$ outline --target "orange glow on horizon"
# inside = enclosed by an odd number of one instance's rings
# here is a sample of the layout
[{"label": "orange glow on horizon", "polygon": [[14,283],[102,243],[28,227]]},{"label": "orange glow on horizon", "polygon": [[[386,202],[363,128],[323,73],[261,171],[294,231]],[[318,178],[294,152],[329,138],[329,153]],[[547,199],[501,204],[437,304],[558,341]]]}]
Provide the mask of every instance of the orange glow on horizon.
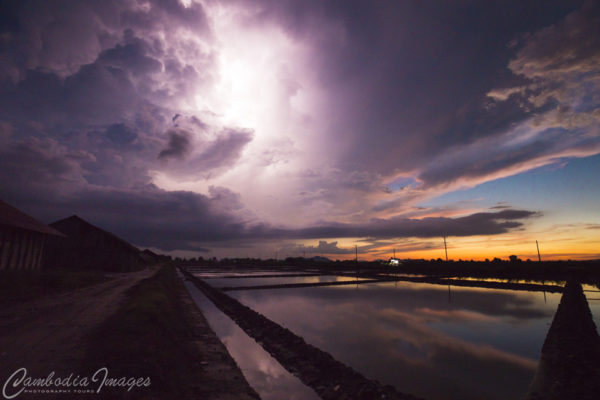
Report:
[{"label": "orange glow on horizon", "polygon": [[[538,260],[536,245],[538,239],[542,261],[563,260],[589,260],[600,259],[600,229],[576,227],[558,227],[535,233],[523,232],[516,232],[493,236],[453,237],[447,237],[448,255],[449,260],[465,260],[483,261],[497,257],[507,261],[510,255],[515,255],[524,261],[528,259],[534,261]],[[359,252],[358,259],[364,261],[371,261],[379,259],[387,260],[392,257],[395,249],[396,257],[402,259],[445,259],[443,237],[421,239],[417,238],[403,239],[398,239],[395,244],[390,243],[383,246],[361,251],[361,243],[366,243],[359,240],[339,239],[340,245],[347,248],[353,247],[354,243],[358,243]],[[352,260],[356,257],[352,254],[322,254],[331,259]],[[418,250],[419,246],[425,247]]]}]

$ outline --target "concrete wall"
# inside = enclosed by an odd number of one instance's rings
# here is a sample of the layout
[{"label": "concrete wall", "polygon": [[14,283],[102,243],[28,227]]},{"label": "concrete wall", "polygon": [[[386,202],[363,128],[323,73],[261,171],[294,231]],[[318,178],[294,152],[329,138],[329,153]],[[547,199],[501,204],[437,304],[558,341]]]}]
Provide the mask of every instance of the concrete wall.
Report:
[{"label": "concrete wall", "polygon": [[44,248],[46,239],[46,235],[36,232],[19,229],[0,227],[0,270],[35,269],[39,269],[41,265],[44,254]]}]

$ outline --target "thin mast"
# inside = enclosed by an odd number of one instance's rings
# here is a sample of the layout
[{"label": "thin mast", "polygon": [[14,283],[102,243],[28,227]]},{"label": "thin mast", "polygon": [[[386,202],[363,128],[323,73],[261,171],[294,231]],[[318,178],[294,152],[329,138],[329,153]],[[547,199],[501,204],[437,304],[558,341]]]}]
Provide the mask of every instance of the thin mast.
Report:
[{"label": "thin mast", "polygon": [[446,241],[446,237],[444,235],[443,240],[444,238],[444,243],[445,251],[446,261],[448,261],[447,245]]}]

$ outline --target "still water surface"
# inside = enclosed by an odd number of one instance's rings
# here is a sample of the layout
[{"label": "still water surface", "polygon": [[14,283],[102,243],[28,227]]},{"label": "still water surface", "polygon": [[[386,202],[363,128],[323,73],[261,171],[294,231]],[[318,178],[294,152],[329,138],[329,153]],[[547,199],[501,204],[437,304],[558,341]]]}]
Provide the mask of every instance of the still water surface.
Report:
[{"label": "still water surface", "polygon": [[[468,399],[516,399],[523,398],[533,377],[545,336],[562,295],[549,293],[445,286],[404,282],[388,282],[345,286],[294,288],[281,290],[250,290],[227,293],[243,303],[304,338],[309,343],[325,351],[368,377],[395,386],[398,390],[433,400]],[[600,314],[598,301],[589,301],[596,325]],[[598,293],[585,293],[589,297],[600,297]]]},{"label": "still water surface", "polygon": [[207,320],[210,326],[224,344],[230,354],[239,366],[248,382],[260,396],[262,400],[278,400],[282,399],[299,400],[318,400],[319,396],[310,388],[304,385],[299,379],[288,372],[257,343],[244,332],[237,324],[224,314],[190,282],[184,280],[185,285],[192,298]]},{"label": "still water surface", "polygon": [[[213,287],[230,287],[253,286],[272,285],[297,284],[322,283],[356,281],[358,278],[345,276],[325,275],[321,275],[317,276],[311,276],[275,277],[230,278],[212,278],[206,281]],[[358,280],[363,280],[359,278]]]}]

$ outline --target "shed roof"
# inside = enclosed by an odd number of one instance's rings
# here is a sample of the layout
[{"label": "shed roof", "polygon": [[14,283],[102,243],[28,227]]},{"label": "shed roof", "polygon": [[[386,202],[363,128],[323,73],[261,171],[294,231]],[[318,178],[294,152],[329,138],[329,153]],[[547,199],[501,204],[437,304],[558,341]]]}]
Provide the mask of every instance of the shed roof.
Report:
[{"label": "shed roof", "polygon": [[138,253],[140,252],[140,250],[125,240],[119,237],[114,234],[96,226],[76,215],[71,216],[50,224],[51,227],[63,233],[72,239],[76,239],[75,235],[80,235],[85,234],[78,228],[82,228],[84,232],[88,232],[95,231],[103,235],[111,240],[115,243],[119,243],[123,247]]},{"label": "shed roof", "polygon": [[40,222],[34,218],[24,213],[16,208],[1,200],[0,201],[0,226],[3,226],[22,229],[51,235],[64,236],[62,233]]}]

